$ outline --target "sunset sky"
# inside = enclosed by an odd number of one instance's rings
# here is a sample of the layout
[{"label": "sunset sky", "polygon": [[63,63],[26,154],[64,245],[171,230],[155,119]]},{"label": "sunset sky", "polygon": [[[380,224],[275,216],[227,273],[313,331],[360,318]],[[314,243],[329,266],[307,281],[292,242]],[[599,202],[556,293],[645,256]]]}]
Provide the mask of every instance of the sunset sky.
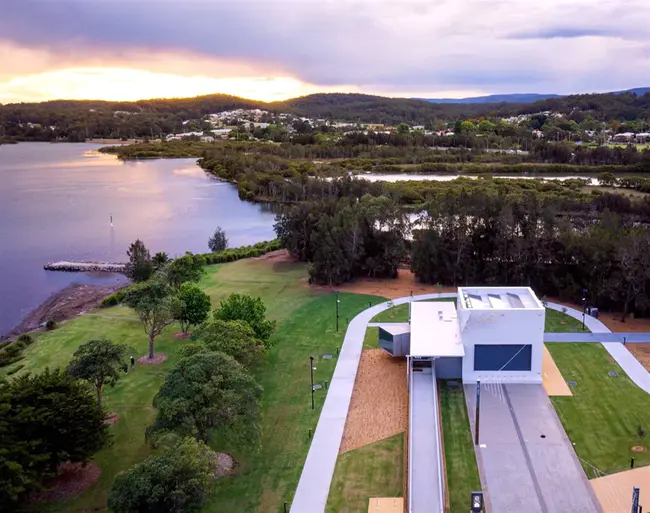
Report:
[{"label": "sunset sky", "polygon": [[484,94],[522,92],[561,93],[610,91],[650,85],[650,2],[643,0],[379,0],[4,0],[0,9],[0,103],[61,98],[126,100],[222,93],[263,100],[278,100],[318,92],[360,92],[390,96],[423,97],[460,97]]}]

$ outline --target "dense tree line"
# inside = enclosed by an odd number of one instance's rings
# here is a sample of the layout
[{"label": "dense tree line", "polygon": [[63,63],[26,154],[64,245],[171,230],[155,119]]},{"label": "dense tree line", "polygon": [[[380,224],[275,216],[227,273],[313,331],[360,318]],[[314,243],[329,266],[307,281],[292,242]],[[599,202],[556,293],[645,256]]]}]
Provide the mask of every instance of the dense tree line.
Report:
[{"label": "dense tree line", "polygon": [[616,195],[562,197],[530,188],[493,184],[487,187],[449,187],[432,196],[416,218],[409,224],[398,204],[389,198],[365,196],[358,200],[347,198],[305,201],[287,208],[277,216],[276,232],[290,253],[299,259],[310,263],[310,276],[314,282],[334,285],[362,276],[394,276],[399,265],[408,260],[417,278],[424,282],[455,286],[490,284],[533,286],[538,293],[578,300],[583,288],[589,289],[589,301],[598,306],[643,314],[650,313],[647,292],[650,281],[650,211],[646,200],[644,207],[633,207],[629,199]]},{"label": "dense tree line", "polygon": [[386,197],[374,197],[366,194],[359,201],[352,198],[333,199],[321,202],[302,202],[278,216],[275,228],[278,237],[291,254],[300,260],[310,262],[309,273],[312,281],[330,285],[339,284],[361,276],[393,278],[397,276],[397,269],[406,256],[405,239],[408,218],[397,203]]},{"label": "dense tree line", "polygon": [[[551,111],[561,112],[567,122],[582,123],[586,120],[602,121],[637,122],[630,129],[643,128],[650,117],[650,94],[639,96],[631,93],[612,94],[575,95],[527,104],[437,104],[415,99],[388,98],[361,94],[336,94],[311,95],[280,102],[266,103],[224,95],[210,95],[193,98],[145,100],[134,102],[72,101],[57,101],[0,105],[0,137],[28,140],[46,140],[63,139],[74,141],[90,138],[114,138],[151,137],[183,131],[183,120],[197,120],[206,115],[236,109],[264,109],[275,115],[285,112],[314,119],[334,120],[395,125],[403,122],[433,126],[440,121],[452,121],[473,118],[494,118]],[[559,131],[570,132],[569,127],[559,127]]]},{"label": "dense tree line", "polygon": [[454,195],[438,198],[427,206],[421,217],[421,228],[415,231],[411,259],[412,270],[422,282],[450,285],[482,284],[531,285],[538,293],[578,300],[584,287],[588,289],[590,302],[604,308],[623,309],[624,315],[631,311],[648,314],[647,292],[650,281],[650,229],[646,221],[641,224],[619,216],[604,208],[597,219],[587,220],[557,215],[556,205],[532,195],[508,198],[477,191],[469,197]]}]

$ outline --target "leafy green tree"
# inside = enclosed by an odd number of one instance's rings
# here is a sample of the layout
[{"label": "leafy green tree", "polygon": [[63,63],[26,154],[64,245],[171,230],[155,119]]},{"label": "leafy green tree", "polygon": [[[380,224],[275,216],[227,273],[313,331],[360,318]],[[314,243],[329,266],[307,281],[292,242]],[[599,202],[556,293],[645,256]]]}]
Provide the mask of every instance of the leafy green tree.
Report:
[{"label": "leafy green tree", "polygon": [[401,123],[397,125],[397,132],[400,134],[407,134],[410,132],[410,128],[408,124],[404,123]]},{"label": "leafy green tree", "polygon": [[141,240],[139,239],[132,243],[127,251],[127,255],[129,259],[125,266],[125,274],[133,281],[137,283],[148,280],[153,273],[153,265],[149,251]]},{"label": "leafy green tree", "polygon": [[208,241],[208,246],[211,251],[215,253],[220,252],[224,250],[228,247],[228,239],[224,230],[219,226],[218,226],[213,234]]},{"label": "leafy green tree", "polygon": [[250,367],[258,363],[267,350],[264,343],[256,337],[254,330],[247,322],[239,320],[232,321],[214,320],[200,326],[195,335],[201,346],[208,350],[222,352],[234,358],[245,367]]},{"label": "leafy green tree", "polygon": [[487,134],[494,133],[496,129],[496,125],[488,120],[483,120],[481,121],[480,121],[477,128],[478,128],[478,132],[482,134]]},{"label": "leafy green tree", "polygon": [[199,511],[216,483],[217,455],[204,443],[190,437],[184,439],[174,447],[163,455],[150,457],[131,468],[117,475],[108,497],[108,506],[114,513],[182,513]]},{"label": "leafy green tree", "polygon": [[156,271],[160,269],[169,262],[169,258],[166,252],[157,252],[152,259],[152,261],[153,267]]},{"label": "leafy green tree", "polygon": [[271,320],[266,319],[266,308],[261,298],[244,294],[232,293],[225,301],[221,301],[220,306],[213,314],[214,320],[230,321],[241,320],[249,324],[257,337],[268,347],[270,346],[270,338],[276,327],[276,322]]},{"label": "leafy green tree", "polygon": [[187,358],[199,353],[203,352],[207,350],[206,346],[200,342],[194,342],[183,345],[179,351],[179,356],[182,358]]},{"label": "leafy green tree", "polygon": [[182,257],[174,259],[166,268],[164,274],[166,281],[174,290],[178,290],[183,283],[190,282],[198,282],[205,273],[204,268],[206,264],[205,258],[200,255],[194,255],[188,252]]},{"label": "leafy green tree", "polygon": [[256,440],[258,435],[259,401],[263,390],[235,359],[223,353],[215,352],[201,352],[192,356],[180,360],[167,376],[165,381],[154,400],[154,405],[157,409],[157,417],[147,432],[149,439],[155,441],[157,436],[171,431],[183,436],[193,436],[202,440],[207,440],[209,431],[215,429],[221,436],[234,435],[243,440]]},{"label": "leafy green tree", "polygon": [[144,330],[149,336],[149,349],[148,358],[153,360],[155,338],[170,324],[174,321],[174,315],[176,299],[170,296],[170,290],[168,285],[154,279],[153,281],[141,283],[128,288],[123,300],[125,305],[135,310],[139,317],[143,325]]},{"label": "leafy green tree", "polygon": [[73,357],[67,368],[69,374],[76,378],[87,381],[96,389],[98,408],[101,414],[102,404],[102,393],[104,385],[112,386],[118,381],[121,374],[120,370],[124,363],[123,358],[126,351],[125,346],[117,344],[109,340],[92,340],[83,344],[74,352]]},{"label": "leafy green tree", "polygon": [[104,416],[99,412],[95,398],[86,385],[63,371],[46,369],[43,373],[34,375],[23,375],[9,381],[0,382],[0,510],[9,511],[17,506],[21,499],[31,492],[39,489],[42,480],[55,474],[59,465],[65,462],[86,462],[109,441],[108,429],[104,422]]},{"label": "leafy green tree", "polygon": [[180,323],[182,332],[186,335],[190,326],[196,326],[206,321],[211,308],[211,303],[210,296],[204,292],[196,285],[192,283],[186,282],[181,285],[179,291],[176,295],[177,300],[174,311],[174,317]]}]

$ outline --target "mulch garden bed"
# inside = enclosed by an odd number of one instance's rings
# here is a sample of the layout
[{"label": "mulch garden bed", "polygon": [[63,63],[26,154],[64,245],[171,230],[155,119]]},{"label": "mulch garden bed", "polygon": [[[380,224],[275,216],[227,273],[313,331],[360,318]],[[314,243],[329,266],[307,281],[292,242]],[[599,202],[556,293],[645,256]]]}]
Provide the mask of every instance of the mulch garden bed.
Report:
[{"label": "mulch garden bed", "polygon": [[154,354],[154,359],[149,359],[147,354],[137,359],[137,363],[143,365],[158,365],[162,363],[168,359],[167,355],[162,353]]},{"label": "mulch garden bed", "polygon": [[95,463],[89,463],[84,466],[79,463],[65,463],[59,466],[59,474],[55,477],[43,483],[45,490],[41,492],[33,494],[30,498],[30,503],[39,503],[56,501],[68,498],[77,495],[95,483],[100,478],[101,470]]}]

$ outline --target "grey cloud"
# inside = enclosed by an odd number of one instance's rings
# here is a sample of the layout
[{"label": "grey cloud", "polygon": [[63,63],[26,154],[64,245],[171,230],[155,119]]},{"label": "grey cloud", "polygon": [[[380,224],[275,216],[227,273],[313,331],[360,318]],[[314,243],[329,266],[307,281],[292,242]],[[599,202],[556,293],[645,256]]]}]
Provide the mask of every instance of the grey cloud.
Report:
[{"label": "grey cloud", "polygon": [[[585,36],[636,39],[648,44],[650,37],[644,20],[650,19],[650,7],[636,0],[618,0],[615,7],[596,1],[579,9],[569,0],[550,0],[532,5],[529,0],[296,0],[134,0],[119,2],[104,0],[6,0],[0,15],[0,38],[70,56],[123,55],[126,60],[133,50],[150,52],[176,50],[207,56],[275,65],[275,69],[319,85],[358,84],[393,91],[462,88],[487,88],[500,91],[516,89],[537,90],[539,84],[559,90],[565,82],[566,60],[587,57],[581,41]],[[638,79],[650,82],[650,71],[637,69]],[[605,62],[594,62],[595,72],[608,73]],[[567,49],[557,47],[557,40],[566,41]],[[568,26],[565,20],[577,20]],[[637,63],[644,59],[637,54]]]},{"label": "grey cloud", "polygon": [[618,30],[581,27],[556,27],[551,28],[546,28],[523,32],[516,32],[508,36],[514,39],[565,39],[587,37],[620,37],[625,34]]}]

